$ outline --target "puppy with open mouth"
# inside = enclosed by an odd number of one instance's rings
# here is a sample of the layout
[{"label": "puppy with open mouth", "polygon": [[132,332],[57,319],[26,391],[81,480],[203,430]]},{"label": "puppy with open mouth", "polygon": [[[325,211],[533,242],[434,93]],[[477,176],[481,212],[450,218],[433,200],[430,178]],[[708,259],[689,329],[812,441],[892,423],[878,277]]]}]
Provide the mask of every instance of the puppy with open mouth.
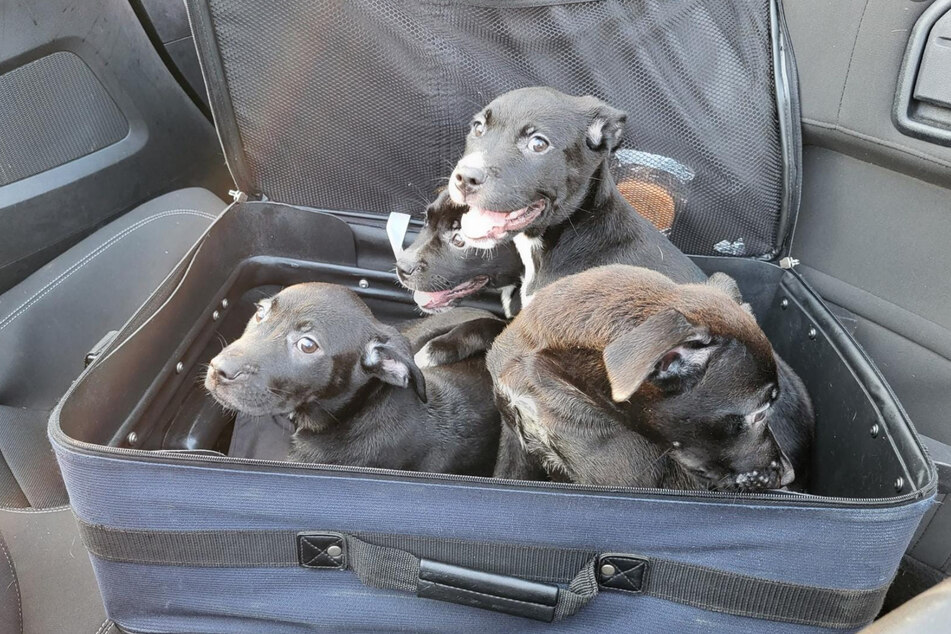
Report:
[{"label": "puppy with open mouth", "polygon": [[570,96],[548,87],[534,87],[515,90],[497,97],[471,121],[464,154],[451,174],[447,192],[454,203],[468,206],[460,220],[460,236],[465,245],[486,250],[513,241],[523,262],[522,303],[526,306],[536,290],[561,277],[604,264],[630,264],[656,270],[679,282],[698,282],[706,279],[700,269],[644,218],[635,211],[619,192],[610,171],[610,155],[619,145],[627,115],[596,98]]},{"label": "puppy with open mouth", "polygon": [[[484,351],[505,323],[484,311],[463,312],[460,319],[440,318],[437,323],[413,323],[403,335],[395,328],[377,321],[356,294],[346,287],[320,283],[294,285],[259,303],[242,336],[211,360],[204,384],[223,406],[254,416],[289,414],[295,428],[289,459],[293,461],[473,475],[491,475],[497,454],[501,419],[491,400],[491,380],[485,368]],[[412,351],[421,346],[417,355],[423,354],[433,368],[420,369]]]},{"label": "puppy with open mouth", "polygon": [[[619,143],[627,115],[593,97],[572,97],[549,88],[524,88],[501,95],[477,114],[470,125],[465,152],[452,174],[448,190],[452,202],[466,206],[459,223],[462,244],[490,250],[514,242],[523,262],[522,305],[527,305],[535,291],[563,277],[607,264],[630,264],[658,271],[677,283],[702,282],[707,279],[700,269],[624,199],[611,177],[610,156]],[[808,482],[808,463],[814,416],[811,403],[800,378],[778,355],[773,355],[780,376],[777,406],[770,411],[770,418],[799,475],[797,486]],[[525,477],[539,476],[517,444],[512,445],[504,427],[501,453],[524,463]],[[710,282],[719,283],[739,304],[743,301],[734,281],[724,275],[715,275]],[[615,284],[607,278],[597,295],[610,292]],[[430,273],[437,276],[444,261],[436,259]]]},{"label": "puppy with open mouth", "polygon": [[512,243],[502,244],[490,251],[474,248],[467,245],[461,234],[461,218],[469,207],[453,203],[447,190],[443,192],[427,207],[424,227],[411,245],[401,253],[396,262],[397,277],[403,286],[413,291],[416,303],[425,313],[434,313],[448,310],[465,298],[485,288],[500,289],[503,307],[507,316],[512,317],[512,296],[521,276],[521,261]]}]

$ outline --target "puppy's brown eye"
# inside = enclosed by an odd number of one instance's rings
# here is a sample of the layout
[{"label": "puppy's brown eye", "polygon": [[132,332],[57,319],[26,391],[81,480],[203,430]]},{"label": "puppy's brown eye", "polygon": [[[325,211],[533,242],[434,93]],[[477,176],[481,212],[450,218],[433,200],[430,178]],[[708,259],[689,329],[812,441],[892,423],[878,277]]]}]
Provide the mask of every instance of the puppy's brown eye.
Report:
[{"label": "puppy's brown eye", "polygon": [[545,152],[550,146],[550,142],[544,137],[540,135],[535,135],[529,140],[528,147],[532,152],[539,153]]},{"label": "puppy's brown eye", "polygon": [[464,248],[466,245],[465,241],[459,233],[456,233],[451,236],[450,242],[454,247],[459,248]]},{"label": "puppy's brown eye", "polygon": [[474,136],[480,137],[484,134],[485,130],[485,124],[481,121],[474,121],[471,125],[471,131]]},{"label": "puppy's brown eye", "polygon": [[318,345],[316,341],[309,337],[303,337],[297,341],[297,348],[302,352],[306,354],[311,354],[317,351]]}]

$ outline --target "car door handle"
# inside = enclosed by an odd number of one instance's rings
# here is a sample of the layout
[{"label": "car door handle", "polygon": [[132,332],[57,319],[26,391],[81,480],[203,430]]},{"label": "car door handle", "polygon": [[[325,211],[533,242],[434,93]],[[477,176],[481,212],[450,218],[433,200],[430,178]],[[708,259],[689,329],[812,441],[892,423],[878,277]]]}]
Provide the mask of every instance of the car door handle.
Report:
[{"label": "car door handle", "polygon": [[936,0],[919,18],[912,31],[901,66],[893,111],[893,123],[904,134],[938,144],[951,146],[951,0]]}]

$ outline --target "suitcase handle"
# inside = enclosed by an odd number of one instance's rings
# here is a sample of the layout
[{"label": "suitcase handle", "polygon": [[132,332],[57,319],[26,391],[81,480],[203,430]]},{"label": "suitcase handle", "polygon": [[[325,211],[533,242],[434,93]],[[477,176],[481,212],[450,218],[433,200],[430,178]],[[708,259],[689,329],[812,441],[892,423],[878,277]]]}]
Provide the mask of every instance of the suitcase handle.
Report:
[{"label": "suitcase handle", "polygon": [[554,585],[524,580],[516,577],[483,572],[468,568],[423,559],[420,563],[416,596],[491,610],[547,622],[553,622],[560,588]]},{"label": "suitcase handle", "polygon": [[563,619],[576,613],[598,593],[598,582],[595,571],[596,557],[587,561],[565,589],[555,585],[419,558],[408,551],[372,544],[344,533],[298,533],[298,564],[305,568],[351,570],[368,586],[416,593],[418,597],[439,600],[547,622]]},{"label": "suitcase handle", "polygon": [[[354,572],[363,583],[371,587],[406,592],[545,621],[557,621],[577,613],[602,589],[638,596],[643,595],[701,609],[741,616],[817,627],[855,630],[871,622],[879,612],[890,583],[867,589],[832,588],[805,585],[752,576],[681,561],[628,553],[598,553],[592,550],[505,543],[490,543],[443,537],[371,533],[347,534],[327,531],[253,530],[140,530],[92,524],[77,518],[82,538],[91,555],[105,561],[164,566],[246,568],[288,566]],[[470,567],[438,563],[442,559],[492,569],[491,574]],[[526,580],[521,577],[564,584],[568,587]]]}]

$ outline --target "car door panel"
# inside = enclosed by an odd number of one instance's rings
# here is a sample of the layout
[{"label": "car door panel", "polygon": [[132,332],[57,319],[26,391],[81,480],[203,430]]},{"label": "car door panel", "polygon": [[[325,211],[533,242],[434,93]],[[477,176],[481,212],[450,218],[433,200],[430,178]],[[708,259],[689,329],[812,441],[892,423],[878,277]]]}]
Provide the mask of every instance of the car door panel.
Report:
[{"label": "car door panel", "polygon": [[173,79],[153,47],[130,6],[122,0],[93,0],[89,2],[8,0],[0,4],[0,91],[0,120],[7,143],[0,142],[0,163],[5,177],[0,176],[0,293],[104,223],[152,197],[177,188],[198,184],[224,194],[228,181],[213,127]]},{"label": "car door panel", "polygon": [[[951,453],[951,323],[951,253],[947,246],[951,230],[951,148],[902,133],[894,122],[893,111],[906,47],[918,18],[935,3],[930,1],[816,0],[786,0],[784,7],[799,69],[804,138],[802,200],[790,254],[800,261],[799,269],[828,303],[854,319],[854,336],[879,366],[939,463],[939,497],[951,490],[948,472],[941,464]],[[927,517],[911,546],[887,606],[893,606],[951,572],[951,507],[943,504]]]},{"label": "car door panel", "polygon": [[783,4],[799,68],[803,131],[805,144],[823,146],[902,173],[947,187],[951,186],[951,149],[905,135],[893,124],[892,113],[897,82],[907,41],[917,19],[930,5],[931,1],[876,2],[872,0],[788,0]]}]

